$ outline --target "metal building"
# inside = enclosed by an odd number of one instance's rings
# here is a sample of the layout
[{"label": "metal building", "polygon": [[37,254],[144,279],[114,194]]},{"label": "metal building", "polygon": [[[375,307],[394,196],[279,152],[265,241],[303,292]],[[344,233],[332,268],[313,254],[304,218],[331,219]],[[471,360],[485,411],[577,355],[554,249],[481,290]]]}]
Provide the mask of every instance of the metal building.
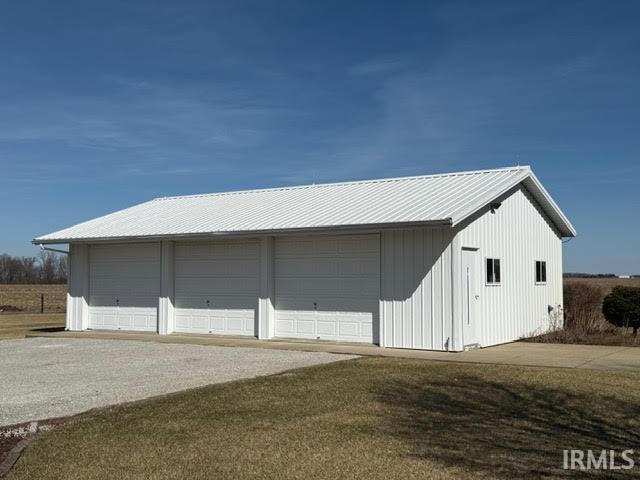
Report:
[{"label": "metal building", "polygon": [[104,329],[158,332],[163,335],[179,332],[203,334],[256,336],[262,339],[281,337],[368,343],[388,347],[458,351],[475,346],[491,346],[540,332],[562,319],[562,238],[575,236],[575,230],[528,166],[493,170],[174,197],[160,198],[34,239],[35,244],[70,244],[70,272],[67,317],[68,330]]}]

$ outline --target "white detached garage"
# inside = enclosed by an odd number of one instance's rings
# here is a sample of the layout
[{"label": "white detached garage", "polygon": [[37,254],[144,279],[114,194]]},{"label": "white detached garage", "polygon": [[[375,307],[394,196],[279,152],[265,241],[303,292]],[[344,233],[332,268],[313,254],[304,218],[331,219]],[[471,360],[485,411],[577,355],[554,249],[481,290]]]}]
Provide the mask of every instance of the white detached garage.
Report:
[{"label": "white detached garage", "polygon": [[576,235],[573,227],[527,166],[495,170],[164,198],[160,198],[35,239],[34,244],[70,244],[70,270],[67,321],[68,330],[98,329],[248,336],[369,343],[389,347],[459,351],[474,346],[486,346],[507,342],[545,329],[551,320],[562,319],[562,238]]}]

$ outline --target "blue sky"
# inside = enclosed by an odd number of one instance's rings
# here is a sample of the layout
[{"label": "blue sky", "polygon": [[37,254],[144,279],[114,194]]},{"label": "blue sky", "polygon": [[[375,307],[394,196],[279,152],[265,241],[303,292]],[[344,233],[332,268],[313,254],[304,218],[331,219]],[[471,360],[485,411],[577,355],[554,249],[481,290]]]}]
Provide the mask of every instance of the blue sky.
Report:
[{"label": "blue sky", "polygon": [[378,2],[287,1],[41,2],[27,1],[5,3],[0,20],[0,179],[0,252],[29,255],[38,253],[29,242],[33,237],[158,196],[353,179],[409,175],[530,164],[579,231],[579,236],[565,246],[565,270],[640,274],[640,195],[637,188],[640,181],[640,1]]}]

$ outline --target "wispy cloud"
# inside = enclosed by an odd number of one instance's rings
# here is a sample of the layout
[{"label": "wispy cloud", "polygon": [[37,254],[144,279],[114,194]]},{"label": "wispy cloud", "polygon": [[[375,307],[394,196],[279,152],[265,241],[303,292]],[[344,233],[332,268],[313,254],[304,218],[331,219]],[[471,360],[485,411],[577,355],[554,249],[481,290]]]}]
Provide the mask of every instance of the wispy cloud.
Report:
[{"label": "wispy cloud", "polygon": [[[205,171],[228,170],[232,165],[211,164],[216,157],[229,158],[236,152],[257,148],[273,134],[279,120],[284,114],[283,108],[267,104],[222,86],[208,87],[173,87],[130,78],[107,78],[105,82],[111,93],[109,99],[96,96],[84,98],[80,95],[34,98],[3,102],[0,106],[0,148],[0,164],[4,164],[5,179],[13,172],[15,180],[21,183],[40,180],[39,167],[49,164],[43,149],[57,152],[57,176],[65,176],[66,181],[87,177],[82,172],[94,173],[94,180],[116,175],[196,175]],[[27,163],[13,161],[8,146],[14,151],[24,148],[31,150],[40,149],[39,159]],[[79,170],[77,156],[82,151],[85,157],[84,168]],[[75,159],[66,162],[64,151],[73,151]]]},{"label": "wispy cloud", "polygon": [[[551,165],[563,155],[574,159],[591,146],[600,149],[602,140],[584,129],[581,114],[590,115],[595,93],[607,102],[621,101],[624,94],[608,87],[611,82],[606,62],[615,46],[601,42],[575,43],[556,52],[558,37],[549,38],[548,32],[558,27],[557,11],[541,12],[524,5],[505,4],[502,8],[488,9],[467,3],[453,2],[437,12],[444,29],[453,35],[444,47],[429,55],[409,54],[374,57],[357,63],[346,70],[347,76],[365,80],[372,89],[371,104],[355,127],[325,133],[324,137],[332,135],[333,143],[318,151],[328,168],[320,169],[320,179],[315,165],[297,172],[291,178],[297,180],[332,180],[338,171],[346,177],[360,177],[381,174],[409,174],[465,168],[530,163],[540,166]],[[509,37],[488,31],[477,37],[464,31],[476,32],[492,21],[505,20],[514,16],[527,18],[526,26],[519,29],[508,29]]]},{"label": "wispy cloud", "polygon": [[380,58],[376,58],[361,62],[349,67],[348,72],[351,75],[373,75],[388,74],[396,72],[408,66],[409,60],[398,57],[384,57]]},{"label": "wispy cloud", "polygon": [[207,144],[222,144],[228,146],[243,146],[260,140],[259,132],[268,122],[268,118],[273,112],[267,107],[240,101],[228,95],[223,98],[207,96],[207,92],[194,92],[187,89],[170,88],[151,85],[147,82],[131,82],[127,84],[120,83],[118,95],[110,99],[70,97],[38,98],[0,106],[0,141],[61,141],[74,145],[128,147],[134,148],[151,146],[162,142],[170,135],[175,139]]}]

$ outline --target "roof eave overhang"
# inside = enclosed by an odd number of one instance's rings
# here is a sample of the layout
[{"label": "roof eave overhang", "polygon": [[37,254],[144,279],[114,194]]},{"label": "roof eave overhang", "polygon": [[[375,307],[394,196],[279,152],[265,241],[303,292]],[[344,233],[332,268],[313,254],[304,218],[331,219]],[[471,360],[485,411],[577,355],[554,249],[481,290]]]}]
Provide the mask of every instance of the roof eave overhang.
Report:
[{"label": "roof eave overhang", "polygon": [[296,228],[235,231],[202,232],[186,233],[172,233],[157,235],[138,235],[103,237],[71,238],[38,238],[31,240],[34,245],[56,244],[101,243],[154,241],[167,240],[187,240],[208,239],[220,237],[244,237],[274,235],[287,235],[311,233],[360,233],[370,231],[428,227],[451,227],[453,223],[451,217],[437,220],[384,223],[355,224]]},{"label": "roof eave overhang", "polygon": [[563,238],[567,238],[574,237],[578,234],[575,228],[534,174],[531,172],[522,182],[529,192],[533,194],[538,202],[547,213],[558,229]]}]

